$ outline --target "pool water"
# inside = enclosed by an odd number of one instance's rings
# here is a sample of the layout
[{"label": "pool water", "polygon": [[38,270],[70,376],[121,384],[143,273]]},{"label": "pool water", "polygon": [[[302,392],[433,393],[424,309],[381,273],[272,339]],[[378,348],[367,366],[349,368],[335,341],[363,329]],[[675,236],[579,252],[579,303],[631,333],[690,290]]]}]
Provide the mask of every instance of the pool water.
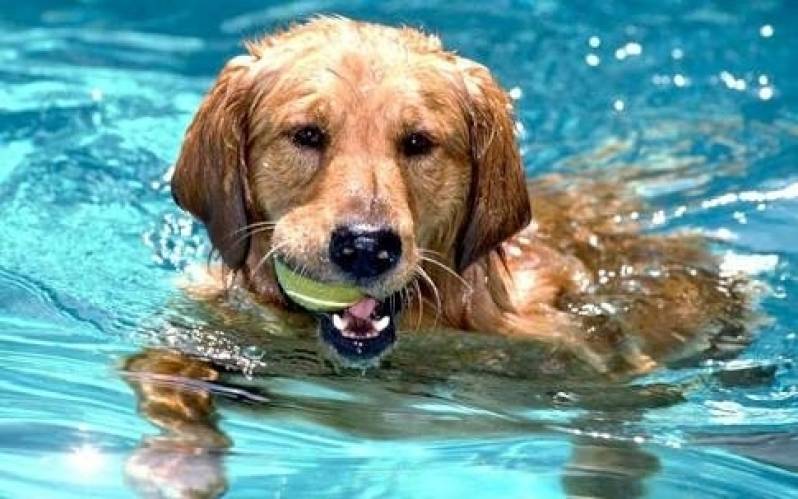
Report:
[{"label": "pool water", "polygon": [[[384,2],[311,0],[287,4],[263,1],[197,1],[29,0],[0,6],[0,497],[125,497],[157,493],[124,474],[133,458],[162,463],[158,493],[163,497],[212,496],[225,489],[228,497],[561,497],[568,493],[606,497],[798,497],[798,315],[798,65],[798,9],[790,0],[749,2],[615,1]],[[223,403],[220,426],[235,444],[227,454],[142,455],[141,440],[159,432],[137,413],[135,396],[118,371],[119,363],[158,335],[157,317],[166,305],[180,300],[174,280],[190,263],[204,261],[209,247],[203,231],[173,204],[164,174],[175,159],[184,129],[221,64],[241,50],[240,40],[318,12],[336,13],[367,20],[419,26],[440,34],[449,48],[489,65],[517,102],[519,138],[529,175],[625,172],[628,185],[647,198],[651,209],[635,215],[652,231],[699,230],[714,236],[714,249],[727,265],[749,270],[763,282],[762,309],[769,317],[753,345],[738,359],[660,371],[627,385],[602,391],[514,373],[483,373],[455,364],[406,377],[398,366],[376,373],[336,374],[306,366],[266,376],[244,376],[269,353],[242,343],[214,343],[245,371],[238,389],[218,392]],[[276,344],[295,340],[270,330]]]}]

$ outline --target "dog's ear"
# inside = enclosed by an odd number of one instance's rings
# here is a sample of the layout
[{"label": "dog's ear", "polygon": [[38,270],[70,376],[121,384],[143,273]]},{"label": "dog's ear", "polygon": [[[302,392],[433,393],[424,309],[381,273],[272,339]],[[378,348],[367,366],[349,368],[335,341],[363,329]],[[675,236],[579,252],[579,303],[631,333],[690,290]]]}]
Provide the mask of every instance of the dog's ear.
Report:
[{"label": "dog's ear", "polygon": [[485,67],[461,58],[459,64],[467,94],[464,104],[469,136],[471,163],[471,185],[466,218],[460,233],[457,250],[457,267],[461,272],[477,259],[486,254],[527,225],[531,218],[531,208],[526,186],[524,172],[514,134],[514,122],[509,98],[494,80]]},{"label": "dog's ear", "polygon": [[246,148],[251,78],[246,77],[252,64],[249,56],[240,56],[231,60],[222,71],[213,87],[206,96],[187,131],[175,168],[171,183],[172,194],[177,204],[201,220],[205,225],[213,245],[220,253],[225,264],[232,269],[240,268],[249,250],[249,239],[244,231],[247,224],[244,187],[246,176]]}]

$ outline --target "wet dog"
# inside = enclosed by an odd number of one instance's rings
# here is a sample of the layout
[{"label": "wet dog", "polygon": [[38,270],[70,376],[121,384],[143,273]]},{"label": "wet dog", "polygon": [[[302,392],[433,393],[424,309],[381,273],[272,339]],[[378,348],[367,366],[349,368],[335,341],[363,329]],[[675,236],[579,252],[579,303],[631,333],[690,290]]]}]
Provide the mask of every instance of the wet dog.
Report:
[{"label": "wet dog", "polygon": [[343,282],[358,286],[366,298],[338,312],[317,313],[321,339],[337,359],[354,365],[375,364],[395,342],[397,327],[420,315],[422,325],[435,324],[467,331],[482,331],[531,339],[574,353],[598,371],[646,372],[660,363],[706,347],[707,329],[729,327],[727,309],[744,305],[695,236],[642,236],[634,224],[617,216],[637,209],[618,184],[572,181],[570,185],[550,179],[527,184],[519,155],[510,100],[485,67],[444,50],[438,38],[407,28],[399,29],[336,18],[321,18],[247,44],[248,54],[231,59],[206,97],[188,131],[171,181],[175,201],[203,222],[224,264],[259,303],[305,312],[288,298],[275,280],[274,259],[321,282]]},{"label": "wet dog", "polygon": [[[459,351],[458,365],[490,357],[476,372],[498,365],[504,373],[533,372],[550,357],[568,355],[595,379],[642,374],[664,363],[705,356],[724,357],[736,354],[749,340],[749,300],[737,276],[723,275],[701,236],[643,234],[633,215],[645,209],[618,181],[552,177],[527,182],[515,138],[511,101],[485,66],[444,50],[438,38],[409,28],[395,28],[337,18],[320,18],[247,44],[247,53],[229,61],[208,93],[187,132],[171,181],[176,202],[202,221],[234,286],[262,308],[315,321],[320,341],[333,361],[344,366],[377,366],[400,337],[411,338],[415,329],[447,329],[435,350],[453,348],[452,336],[485,333],[509,339],[489,356]],[[211,391],[205,383],[220,383],[226,371],[210,360],[156,348],[129,358],[124,367],[145,415],[167,434],[143,446],[128,462],[128,475],[149,483],[173,479],[158,472],[163,447],[187,460],[203,457],[179,451],[186,448],[220,449],[230,442],[216,427]],[[351,284],[364,294],[357,303],[335,312],[308,311],[288,297],[275,278],[275,261],[315,281]],[[208,483],[189,485],[218,493],[224,489],[218,458],[204,460],[187,477],[209,476]],[[400,368],[437,363],[427,343],[425,353],[396,361]],[[541,362],[512,356],[532,344],[544,347]],[[237,312],[213,304],[212,314],[228,316]],[[229,290],[218,277],[213,293]],[[205,291],[187,290],[211,303]],[[553,374],[559,380],[570,367]]]}]

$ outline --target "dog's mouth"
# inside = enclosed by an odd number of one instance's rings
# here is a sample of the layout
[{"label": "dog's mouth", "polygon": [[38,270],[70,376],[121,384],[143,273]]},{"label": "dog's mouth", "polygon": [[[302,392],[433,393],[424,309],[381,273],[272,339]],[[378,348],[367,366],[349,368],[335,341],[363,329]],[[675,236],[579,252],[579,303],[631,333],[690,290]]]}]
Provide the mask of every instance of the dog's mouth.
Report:
[{"label": "dog's mouth", "polygon": [[[366,366],[376,364],[383,355],[387,353],[397,340],[397,321],[402,305],[401,293],[397,292],[382,299],[365,295],[348,304],[342,303],[340,309],[329,309],[333,306],[330,302],[306,295],[297,296],[296,290],[284,288],[284,283],[277,279],[283,295],[292,305],[317,317],[319,324],[319,336],[324,345],[329,348],[334,357],[352,366]],[[315,309],[316,305],[324,305],[324,310]],[[282,260],[284,267],[289,265]]]},{"label": "dog's mouth", "polygon": [[354,364],[373,363],[388,351],[396,341],[396,322],[399,311],[391,298],[380,301],[370,297],[365,297],[353,305],[339,312],[319,313],[320,336],[323,342],[332,349],[343,360]]}]

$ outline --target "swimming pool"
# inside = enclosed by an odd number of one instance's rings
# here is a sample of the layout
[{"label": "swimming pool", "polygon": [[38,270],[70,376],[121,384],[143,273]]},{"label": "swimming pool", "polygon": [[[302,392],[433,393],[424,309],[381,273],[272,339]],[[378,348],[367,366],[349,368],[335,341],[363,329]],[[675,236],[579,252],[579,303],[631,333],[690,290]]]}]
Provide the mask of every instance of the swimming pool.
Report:
[{"label": "swimming pool", "polygon": [[[261,1],[83,1],[76,4],[33,0],[0,9],[0,463],[0,497],[130,497],[147,486],[124,477],[143,437],[158,432],[136,413],[136,399],[117,371],[120,360],[153,339],[153,317],[176,298],[175,275],[208,252],[204,232],[172,204],[164,174],[175,157],[185,127],[222,62],[240,51],[240,39],[320,11],[369,20],[422,26],[441,35],[448,46],[491,67],[516,101],[522,150],[530,176],[548,172],[637,171],[631,183],[653,206],[638,217],[653,231],[697,229],[713,235],[726,262],[757,274],[770,289],[761,305],[772,319],[739,360],[657,372],[616,393],[595,393],[553,381],[471,371],[460,365],[407,378],[396,368],[359,376],[318,375],[309,367],[246,383],[269,385],[265,396],[256,385],[248,392],[219,394],[238,401],[237,408],[223,409],[221,426],[236,445],[223,459],[210,456],[163,456],[162,493],[177,496],[187,481],[235,497],[562,497],[566,490],[616,497],[792,497],[798,494],[798,320],[793,310],[798,290],[798,68],[798,12],[788,0],[735,5],[729,2],[499,2],[493,3],[304,1],[286,5]],[[218,340],[244,366],[261,361],[268,352]],[[603,456],[603,466],[586,470],[575,457],[579,452]]]}]

